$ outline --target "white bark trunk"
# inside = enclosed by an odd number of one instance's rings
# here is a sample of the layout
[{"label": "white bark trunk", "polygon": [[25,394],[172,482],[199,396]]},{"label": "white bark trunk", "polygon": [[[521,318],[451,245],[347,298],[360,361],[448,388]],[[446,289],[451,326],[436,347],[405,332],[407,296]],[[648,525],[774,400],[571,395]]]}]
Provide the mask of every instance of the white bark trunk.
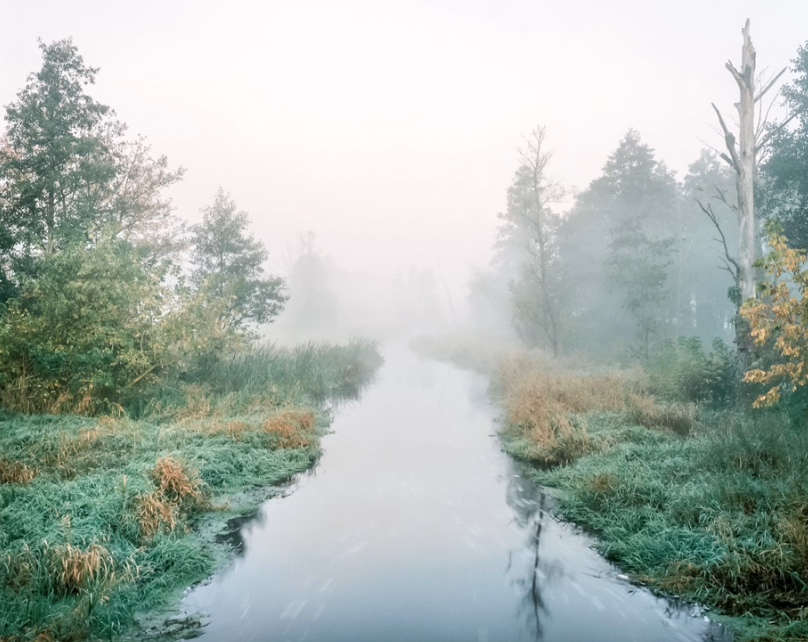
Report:
[{"label": "white bark trunk", "polygon": [[739,145],[737,177],[739,232],[739,254],[741,271],[740,278],[741,295],[744,300],[756,296],[756,274],[753,266],[757,253],[757,226],[755,221],[754,198],[754,181],[756,169],[755,130],[755,78],[756,54],[750,38],[750,24],[747,19],[743,32],[742,64],[740,73],[734,68],[730,70],[735,77],[740,89],[740,101],[737,105],[739,112]]}]

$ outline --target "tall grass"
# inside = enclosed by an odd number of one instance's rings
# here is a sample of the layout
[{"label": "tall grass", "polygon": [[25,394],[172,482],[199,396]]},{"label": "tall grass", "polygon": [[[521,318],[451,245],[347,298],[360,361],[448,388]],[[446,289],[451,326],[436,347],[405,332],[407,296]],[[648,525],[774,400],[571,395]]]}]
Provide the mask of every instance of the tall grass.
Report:
[{"label": "tall grass", "polygon": [[808,435],[805,418],[788,406],[775,413],[726,408],[726,402],[743,398],[730,384],[729,367],[733,362],[720,345],[707,357],[690,343],[680,343],[675,361],[647,376],[638,372],[590,371],[555,364],[528,354],[504,357],[493,376],[493,389],[502,402],[506,420],[502,435],[507,451],[540,465],[533,474],[540,483],[560,488],[559,509],[564,516],[597,532],[599,550],[642,582],[658,590],[697,601],[735,618],[741,640],[808,640],[808,464]]},{"label": "tall grass", "polygon": [[355,396],[382,362],[376,342],[363,339],[354,339],[345,345],[310,342],[287,348],[271,345],[209,363],[194,374],[194,378],[209,385],[213,393],[220,395],[236,392],[250,394],[265,394],[270,391],[283,401],[293,401],[303,399],[319,403],[327,400],[333,396]]},{"label": "tall grass", "polygon": [[239,355],[212,365],[176,391],[140,408],[139,418],[0,414],[0,640],[75,640],[113,637],[134,627],[135,613],[165,606],[178,597],[183,588],[208,576],[229,553],[207,534],[230,517],[255,508],[270,492],[267,487],[311,466],[319,456],[319,439],[330,417],[321,404],[345,390],[354,395],[381,361],[373,343],[356,341],[346,346],[309,345],[296,349],[267,348],[255,356]]},{"label": "tall grass", "polygon": [[604,450],[580,459],[569,467],[536,473],[541,482],[566,489],[560,505],[565,517],[593,528],[600,535],[599,548],[604,554],[652,586],[694,599],[736,616],[747,615],[742,639],[803,640],[808,636],[808,482],[808,435],[803,426],[789,421],[781,414],[749,415],[725,412],[706,416],[698,433],[687,440],[655,431],[636,429],[632,439],[625,439]]},{"label": "tall grass", "polygon": [[377,342],[356,337],[343,345],[320,342],[308,342],[292,347],[279,347],[271,344],[226,356],[202,358],[181,380],[156,385],[150,395],[129,399],[126,409],[130,416],[155,418],[160,417],[170,420],[196,412],[204,414],[215,411],[230,413],[249,405],[321,405],[335,399],[355,399],[383,361]]},{"label": "tall grass", "polygon": [[501,434],[507,450],[515,456],[546,466],[570,463],[580,457],[604,447],[603,435],[590,435],[587,414],[608,412],[619,415],[626,422],[687,434],[693,424],[693,408],[688,405],[658,404],[647,391],[647,381],[641,371],[580,371],[567,364],[550,361],[529,353],[512,353],[501,357],[493,374],[493,391],[500,397],[505,413],[505,427]]}]

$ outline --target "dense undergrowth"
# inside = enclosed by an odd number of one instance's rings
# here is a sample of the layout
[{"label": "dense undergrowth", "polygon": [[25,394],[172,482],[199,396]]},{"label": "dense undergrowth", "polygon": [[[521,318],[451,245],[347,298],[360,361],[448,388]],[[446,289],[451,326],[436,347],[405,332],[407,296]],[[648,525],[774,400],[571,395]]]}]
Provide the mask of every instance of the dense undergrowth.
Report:
[{"label": "dense undergrowth", "polygon": [[0,421],[0,641],[108,639],[133,630],[138,614],[171,607],[183,588],[210,575],[229,553],[225,545],[214,543],[212,534],[228,518],[254,508],[271,493],[267,487],[311,466],[319,455],[319,437],[329,424],[328,402],[357,395],[382,360],[372,342],[356,341],[344,346],[310,344],[291,349],[267,348],[211,363],[191,382],[180,383],[173,389],[155,390],[152,399],[114,417],[2,414]]},{"label": "dense undergrowth", "polygon": [[595,532],[600,551],[632,575],[633,579],[658,591],[700,602],[730,620],[739,640],[808,640],[808,442],[804,399],[795,394],[776,410],[751,410],[752,402],[761,390],[752,386],[742,387],[733,352],[719,341],[706,353],[696,339],[669,345],[650,369],[618,370],[570,360],[551,360],[533,353],[511,352],[492,358],[489,351],[477,351],[474,343],[420,340],[414,348],[485,371],[491,377],[491,392],[503,408],[502,444],[509,453],[534,465],[533,474],[540,484],[557,488],[560,515]]}]

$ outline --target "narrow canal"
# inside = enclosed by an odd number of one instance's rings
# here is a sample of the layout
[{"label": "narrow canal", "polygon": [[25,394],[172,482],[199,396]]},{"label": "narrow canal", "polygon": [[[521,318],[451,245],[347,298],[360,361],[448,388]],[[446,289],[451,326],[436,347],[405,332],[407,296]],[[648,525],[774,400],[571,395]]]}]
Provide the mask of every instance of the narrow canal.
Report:
[{"label": "narrow canal", "polygon": [[230,566],[185,597],[185,611],[204,614],[203,641],[342,642],[514,642],[543,640],[549,642],[648,642],[730,640],[730,634],[692,609],[659,599],[621,579],[617,570],[591,550],[592,539],[552,517],[552,503],[499,448],[496,436],[495,410],[488,402],[483,378],[453,366],[421,359],[401,345],[385,349],[386,363],[362,400],[338,410],[331,434],[323,440],[324,455],[314,471],[297,479],[289,496],[271,500],[238,533],[244,549]]}]

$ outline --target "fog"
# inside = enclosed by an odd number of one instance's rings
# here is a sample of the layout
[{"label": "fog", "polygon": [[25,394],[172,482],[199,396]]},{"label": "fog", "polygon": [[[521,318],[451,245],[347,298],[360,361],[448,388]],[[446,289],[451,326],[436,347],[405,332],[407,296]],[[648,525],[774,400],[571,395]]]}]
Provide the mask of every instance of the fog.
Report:
[{"label": "fog", "polygon": [[[554,155],[549,172],[570,187],[587,188],[630,127],[639,131],[643,141],[681,178],[706,144],[720,145],[710,102],[729,113],[738,91],[723,62],[739,57],[743,21],[751,16],[759,69],[775,71],[786,65],[807,37],[808,3],[792,0],[653,3],[640,1],[502,2],[151,2],[1,0],[0,5],[0,103],[9,104],[40,61],[37,37],[47,42],[71,36],[86,62],[101,69],[92,96],[113,107],[131,134],[146,134],[154,151],[188,172],[170,191],[178,215],[194,223],[220,186],[251,216],[253,233],[270,249],[267,270],[289,278],[303,235],[313,232],[337,300],[348,329],[365,330],[373,310],[397,288],[406,290],[403,302],[384,304],[388,327],[408,309],[412,318],[450,323],[467,315],[467,283],[474,269],[487,267],[523,136],[538,123],[546,126]],[[291,327],[297,301],[293,298],[276,327]],[[427,302],[406,303],[420,289]]]}]

